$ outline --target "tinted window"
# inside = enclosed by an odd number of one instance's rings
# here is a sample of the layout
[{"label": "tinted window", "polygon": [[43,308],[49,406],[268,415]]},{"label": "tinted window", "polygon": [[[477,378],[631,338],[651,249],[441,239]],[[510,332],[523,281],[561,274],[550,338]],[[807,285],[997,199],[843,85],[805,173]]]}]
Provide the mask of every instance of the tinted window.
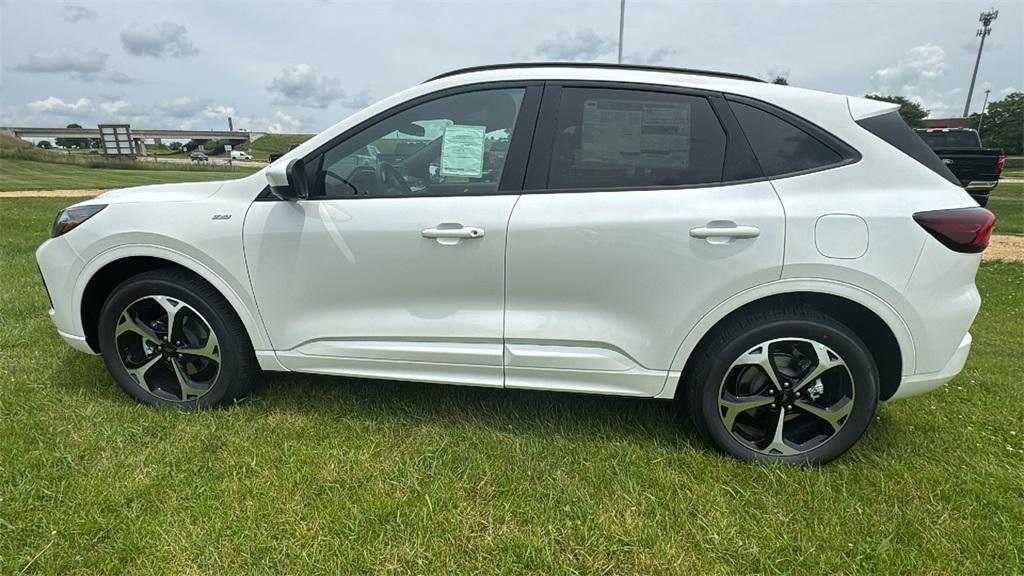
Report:
[{"label": "tinted window", "polygon": [[841,162],[843,158],[839,153],[802,129],[775,115],[750,105],[732,101],[730,105],[750,143],[765,175],[770,177],[820,168]]},{"label": "tinted window", "polygon": [[327,150],[316,163],[314,194],[329,197],[491,193],[498,190],[510,142],[525,89],[500,89],[456,94],[425,102],[386,118]]},{"label": "tinted window", "polygon": [[862,127],[949,181],[959,186],[960,182],[927,144],[906,124],[896,110],[889,113],[861,120],[856,122]]},{"label": "tinted window", "polygon": [[548,184],[551,189],[610,188],[629,188],[717,183],[721,181],[726,147],[726,136],[708,101],[701,97],[631,90],[568,88],[563,90],[555,136],[552,161]]},{"label": "tinted window", "polygon": [[981,147],[980,140],[976,132],[965,130],[954,130],[952,131],[917,131],[917,134],[932,148],[977,148]]}]

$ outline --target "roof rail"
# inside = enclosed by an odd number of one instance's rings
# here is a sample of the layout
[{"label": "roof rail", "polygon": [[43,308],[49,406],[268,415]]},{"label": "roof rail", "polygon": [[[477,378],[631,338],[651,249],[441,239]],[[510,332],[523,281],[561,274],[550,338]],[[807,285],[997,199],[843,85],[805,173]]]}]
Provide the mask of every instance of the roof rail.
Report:
[{"label": "roof rail", "polygon": [[739,74],[703,70],[644,65],[580,62],[523,62],[515,63],[495,64],[469,67],[451,71],[429,78],[426,82],[468,73],[492,70],[509,69],[553,67],[588,68],[603,68],[659,72],[706,76],[758,82],[765,82],[765,80],[751,76]]}]

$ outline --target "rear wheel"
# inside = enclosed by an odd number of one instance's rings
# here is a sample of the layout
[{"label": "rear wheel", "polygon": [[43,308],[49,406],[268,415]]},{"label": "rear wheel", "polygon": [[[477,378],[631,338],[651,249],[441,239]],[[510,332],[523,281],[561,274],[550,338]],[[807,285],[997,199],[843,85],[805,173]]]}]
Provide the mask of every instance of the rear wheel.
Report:
[{"label": "rear wheel", "polygon": [[173,406],[188,409],[226,404],[246,395],[257,373],[256,362],[247,333],[227,301],[214,289],[192,274],[171,270],[158,270],[134,276],[114,289],[102,309],[98,328],[100,349],[109,370],[121,387],[140,402],[158,406]]},{"label": "rear wheel", "polygon": [[722,451],[745,460],[766,460],[796,463],[824,463],[838,457],[860,439],[870,422],[878,403],[878,373],[872,357],[859,337],[843,324],[809,307],[779,307],[764,310],[736,320],[716,330],[703,346],[684,385],[689,415],[702,435]]}]

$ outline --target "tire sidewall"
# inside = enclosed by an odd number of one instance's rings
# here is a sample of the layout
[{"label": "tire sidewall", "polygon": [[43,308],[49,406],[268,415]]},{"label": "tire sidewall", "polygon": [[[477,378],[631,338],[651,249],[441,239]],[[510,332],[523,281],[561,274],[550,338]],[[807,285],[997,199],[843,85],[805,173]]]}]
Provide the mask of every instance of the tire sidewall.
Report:
[{"label": "tire sidewall", "polygon": [[[239,371],[238,343],[230,341],[230,334],[224,312],[208,302],[208,298],[185,286],[171,280],[155,277],[131,278],[115,288],[101,310],[98,326],[98,339],[102,356],[110,372],[121,387],[129,394],[141,402],[150,405],[191,409],[214,406],[223,401]],[[114,336],[117,321],[122,311],[133,302],[141,298],[156,295],[168,296],[181,301],[196,310],[206,320],[217,337],[221,360],[220,370],[209,392],[198,398],[186,401],[174,402],[155,395],[143,389],[128,372],[121,361]]]},{"label": "tire sidewall", "polygon": [[[699,401],[701,414],[706,424],[706,431],[716,445],[728,453],[744,460],[781,461],[796,463],[825,463],[841,455],[856,443],[865,432],[877,408],[879,387],[877,369],[873,360],[862,341],[848,329],[840,325],[833,326],[816,320],[796,319],[780,319],[757,326],[728,343],[714,358],[704,375]],[[722,422],[718,403],[721,383],[733,362],[745,352],[761,343],[782,338],[799,338],[821,343],[829,347],[845,361],[853,378],[854,394],[854,408],[839,432],[820,446],[797,455],[783,456],[765,454],[751,449],[733,437]]]}]

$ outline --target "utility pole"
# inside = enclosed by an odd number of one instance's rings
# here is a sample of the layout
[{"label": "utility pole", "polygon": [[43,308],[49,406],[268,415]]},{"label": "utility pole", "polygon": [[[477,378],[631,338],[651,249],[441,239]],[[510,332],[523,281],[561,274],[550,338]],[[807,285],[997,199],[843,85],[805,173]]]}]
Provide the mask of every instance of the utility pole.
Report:
[{"label": "utility pole", "polygon": [[990,89],[985,89],[985,97],[977,129],[980,140],[982,126],[986,112],[987,104],[988,98],[989,100]]},{"label": "utility pole", "polygon": [[619,31],[618,54],[618,64],[622,64],[623,43],[624,25],[625,0],[620,0],[620,14]]},{"label": "utility pole", "polygon": [[980,13],[979,20],[982,24],[982,28],[977,31],[977,36],[981,36],[981,40],[974,68],[972,75],[963,116],[964,118],[968,117],[971,100],[982,53],[986,37],[991,33],[991,24],[998,16],[998,10],[990,9],[989,11]]}]

